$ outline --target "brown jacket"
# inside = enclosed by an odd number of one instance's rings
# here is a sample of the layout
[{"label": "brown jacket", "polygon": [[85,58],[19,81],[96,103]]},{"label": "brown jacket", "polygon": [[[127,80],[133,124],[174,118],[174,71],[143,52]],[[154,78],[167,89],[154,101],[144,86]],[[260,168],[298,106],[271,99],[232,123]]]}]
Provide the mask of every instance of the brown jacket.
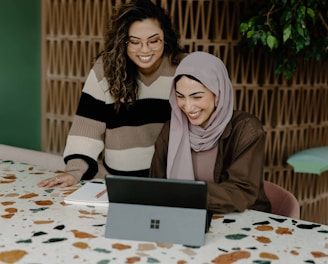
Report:
[{"label": "brown jacket", "polygon": [[[234,211],[243,211],[246,209],[253,209],[267,212],[271,212],[271,205],[264,192],[263,183],[263,175],[265,144],[265,133],[259,120],[251,114],[240,111],[236,111],[224,131],[218,143],[218,150],[213,178],[215,182],[208,182],[208,209],[214,212],[221,213],[226,213]],[[168,121],[164,126],[157,140],[150,170],[150,177],[166,178],[166,168],[168,147],[170,124]]]}]

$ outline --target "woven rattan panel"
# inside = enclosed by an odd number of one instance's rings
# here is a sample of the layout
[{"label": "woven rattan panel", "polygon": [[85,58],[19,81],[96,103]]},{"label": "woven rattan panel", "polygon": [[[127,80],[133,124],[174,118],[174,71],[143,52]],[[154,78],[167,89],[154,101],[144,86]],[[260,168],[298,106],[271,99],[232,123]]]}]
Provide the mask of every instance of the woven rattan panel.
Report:
[{"label": "woven rattan panel", "polygon": [[[267,133],[266,146],[265,178],[277,183],[294,193],[301,203],[301,217],[306,220],[328,223],[327,208],[327,181],[322,175],[296,174],[286,164],[287,157],[300,150],[328,144],[328,65],[315,62],[300,62],[299,69],[291,84],[287,84],[285,80],[274,75],[274,63],[264,55],[259,53],[249,53],[246,57],[238,54],[239,28],[241,14],[248,2],[231,0],[153,0],[168,10],[181,35],[181,43],[187,47],[189,51],[200,50],[207,51],[220,57],[227,65],[235,90],[235,108],[248,111],[256,115],[262,122]],[[42,147],[45,152],[62,153],[73,116],[76,110],[83,84],[97,53],[102,49],[103,34],[107,22],[106,18],[111,14],[114,7],[126,1],[112,0],[42,0],[42,101],[43,105],[42,114]],[[309,194],[307,190],[319,192]]]}]

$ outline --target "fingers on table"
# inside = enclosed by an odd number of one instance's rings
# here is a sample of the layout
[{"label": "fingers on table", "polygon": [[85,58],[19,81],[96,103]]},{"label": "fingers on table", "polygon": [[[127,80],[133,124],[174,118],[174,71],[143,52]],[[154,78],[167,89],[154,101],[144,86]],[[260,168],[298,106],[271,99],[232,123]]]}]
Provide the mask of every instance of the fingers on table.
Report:
[{"label": "fingers on table", "polygon": [[41,181],[40,185],[44,187],[50,187],[60,184],[62,182],[62,178],[61,180],[60,176],[55,176],[57,177],[54,177]]}]

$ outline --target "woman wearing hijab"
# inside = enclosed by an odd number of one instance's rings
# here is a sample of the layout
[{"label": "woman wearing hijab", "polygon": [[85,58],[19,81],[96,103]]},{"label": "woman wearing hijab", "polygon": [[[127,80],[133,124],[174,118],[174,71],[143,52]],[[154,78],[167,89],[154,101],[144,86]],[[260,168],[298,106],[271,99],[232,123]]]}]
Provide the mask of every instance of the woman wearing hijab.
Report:
[{"label": "woman wearing hijab", "polygon": [[254,116],[246,112],[233,110],[233,88],[226,67],[220,59],[206,52],[193,52],[183,59],[177,68],[173,80],[169,100],[172,109],[171,118],[164,126],[157,140],[150,170],[150,177],[156,177],[174,179],[205,181],[208,187],[208,209],[213,212],[222,213],[252,209],[270,212],[271,206],[264,192],[263,183],[263,175],[265,144],[265,133],[259,120]]}]

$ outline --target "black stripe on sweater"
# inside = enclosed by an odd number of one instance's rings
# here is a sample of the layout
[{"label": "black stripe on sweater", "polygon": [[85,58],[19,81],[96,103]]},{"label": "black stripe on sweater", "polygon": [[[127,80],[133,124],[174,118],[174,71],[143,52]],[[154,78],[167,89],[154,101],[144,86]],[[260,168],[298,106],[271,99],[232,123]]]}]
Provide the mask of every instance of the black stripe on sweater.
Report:
[{"label": "black stripe on sweater", "polygon": [[98,162],[93,159],[87,156],[79,154],[74,154],[72,155],[66,156],[64,159],[65,163],[72,159],[81,159],[88,163],[88,167],[89,165],[88,169],[83,175],[81,179],[82,180],[89,180],[93,178],[97,174],[98,170]]},{"label": "black stripe on sweater", "polygon": [[87,94],[83,93],[81,97],[79,106],[77,111],[77,115],[81,116],[102,122],[106,123],[108,129],[117,128],[123,126],[138,126],[147,124],[158,123],[164,123],[170,119],[171,109],[168,100],[158,99],[146,99],[138,100],[133,106],[128,109],[123,105],[119,112],[115,112],[113,103],[106,105],[104,102],[97,100],[93,97]]},{"label": "black stripe on sweater", "polygon": [[140,170],[136,171],[121,171],[113,169],[107,166],[108,165],[104,162],[103,161],[104,166],[108,172],[112,175],[127,176],[145,177],[148,177],[149,173],[149,169]]}]

